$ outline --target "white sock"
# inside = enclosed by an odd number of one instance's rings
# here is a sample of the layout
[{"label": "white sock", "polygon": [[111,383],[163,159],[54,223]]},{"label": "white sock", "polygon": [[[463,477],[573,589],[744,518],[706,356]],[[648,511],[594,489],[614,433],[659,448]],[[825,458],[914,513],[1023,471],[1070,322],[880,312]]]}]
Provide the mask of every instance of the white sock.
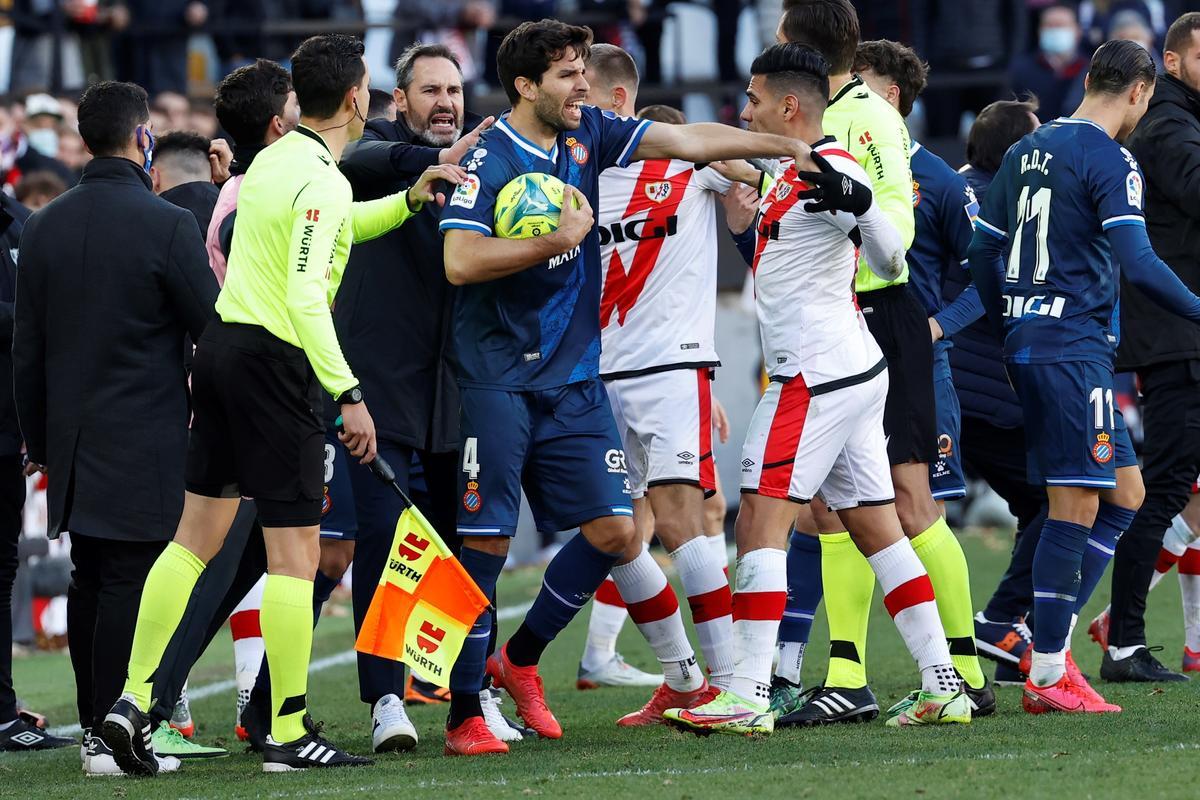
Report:
[{"label": "white sock", "polygon": [[944,668],[952,664],[945,635],[938,612],[932,586],[926,571],[907,538],[901,539],[867,558],[884,592],[884,602],[911,654],[921,671],[923,690],[940,694],[947,694],[946,686],[951,686],[950,692],[958,688],[952,666],[948,674]]},{"label": "white sock", "polygon": [[[1180,570],[1179,575],[1179,580],[1182,597],[1182,601],[1185,631],[1185,643],[1187,648],[1194,652],[1200,651],[1200,575]],[[1193,553],[1189,552],[1184,557],[1189,560],[1193,557]],[[1200,548],[1194,546],[1190,548],[1200,552]],[[1185,567],[1186,570],[1191,568],[1190,564]]]},{"label": "white sock", "polygon": [[710,683],[721,688],[727,688],[733,672],[733,634],[732,601],[723,561],[718,562],[715,557],[715,550],[708,545],[708,538],[702,535],[685,543],[671,554],[690,607],[693,623],[708,670]]},{"label": "white sock", "polygon": [[231,613],[230,620],[235,663],[235,675],[239,691],[246,682],[252,688],[263,659],[264,651],[259,621],[259,616],[265,579],[263,575]]},{"label": "white sock", "polygon": [[716,560],[722,570],[726,570],[729,563],[729,552],[726,540],[724,534],[713,536],[703,536],[704,540],[711,549]]},{"label": "white sock", "polygon": [[801,674],[803,659],[807,642],[791,642],[779,641],[778,646],[778,661],[774,674],[787,680],[796,685],[801,684]]},{"label": "white sock", "polygon": [[1067,649],[1071,649],[1071,643],[1073,639],[1073,635],[1078,621],[1078,614],[1072,613],[1071,619],[1066,639]]},{"label": "white sock", "polygon": [[[625,607],[603,602],[594,595],[588,625],[587,641],[581,661],[584,670],[595,670],[610,662],[615,655],[617,640],[628,615]],[[615,593],[616,589],[611,577],[605,579],[605,583],[610,585]]]},{"label": "white sock", "polygon": [[1145,645],[1135,645],[1131,646],[1121,647],[1108,646],[1108,653],[1113,660],[1122,660],[1130,656],[1140,649],[1144,649]]},{"label": "white sock", "polygon": [[1032,663],[1029,678],[1035,686],[1043,687],[1050,686],[1058,682],[1065,673],[1066,649],[1052,653],[1042,653],[1035,650],[1032,656]]},{"label": "white sock", "polygon": [[730,683],[730,690],[745,699],[756,702],[765,707],[769,701],[769,687],[773,657],[779,624],[786,601],[786,552],[780,549],[764,548],[746,553],[738,559],[736,571],[736,592],[733,597],[734,675]]},{"label": "white sock", "polygon": [[610,573],[626,603],[630,615],[662,665],[665,680],[668,686],[677,691],[694,691],[704,685],[704,678],[696,663],[694,652],[687,638],[675,593],[668,583],[664,573],[647,550],[643,550],[638,557],[626,564],[615,566]]}]

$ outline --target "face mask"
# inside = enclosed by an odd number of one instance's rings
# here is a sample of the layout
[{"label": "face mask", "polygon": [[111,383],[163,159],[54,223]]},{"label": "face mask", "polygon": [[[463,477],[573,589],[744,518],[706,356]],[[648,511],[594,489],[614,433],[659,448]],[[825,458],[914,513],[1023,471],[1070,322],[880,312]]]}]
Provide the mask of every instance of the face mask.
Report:
[{"label": "face mask", "polygon": [[149,174],[152,165],[155,140],[149,129],[143,126],[138,126],[138,135],[142,143],[142,152],[145,160],[144,167],[145,172]]},{"label": "face mask", "polygon": [[27,137],[30,145],[35,151],[44,156],[52,158],[57,157],[59,144],[58,132],[51,128],[35,129],[29,133]]},{"label": "face mask", "polygon": [[1065,55],[1071,52],[1075,47],[1075,34],[1072,29],[1063,27],[1055,27],[1041,30],[1039,37],[1039,46],[1042,51],[1051,55]]}]

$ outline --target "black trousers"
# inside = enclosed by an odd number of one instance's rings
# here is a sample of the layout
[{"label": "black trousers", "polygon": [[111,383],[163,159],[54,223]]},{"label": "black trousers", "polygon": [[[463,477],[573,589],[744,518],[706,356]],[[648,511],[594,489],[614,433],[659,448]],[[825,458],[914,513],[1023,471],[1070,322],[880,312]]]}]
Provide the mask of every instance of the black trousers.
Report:
[{"label": "black trousers", "polygon": [[0,723],[12,721],[18,715],[12,673],[12,643],[13,639],[12,592],[18,565],[18,542],[22,526],[22,509],[25,498],[25,481],[22,471],[22,460],[20,454],[0,456]]},{"label": "black trousers", "polygon": [[1172,520],[1186,505],[1192,485],[1200,472],[1200,359],[1153,366],[1139,371],[1143,400],[1142,409],[1144,422],[1143,479],[1146,489],[1145,500],[1129,529],[1119,540],[1114,558],[1109,645],[1120,647],[1146,644],[1144,616],[1150,581],[1165,532]]},{"label": "black trousers", "polygon": [[[1036,532],[1040,532],[1041,525],[1029,527],[1047,504],[1045,487],[1027,483],[1026,450],[1024,428],[1000,428],[982,419],[963,415],[961,422],[960,440],[964,463],[968,469],[985,480],[1007,503],[1011,514],[1018,519],[1016,539],[1009,567],[984,611],[986,618],[997,621],[1014,618],[1025,614],[1032,606],[1032,560],[1036,545]],[[1024,536],[1028,528],[1034,536]]]},{"label": "black trousers", "polygon": [[168,542],[123,541],[97,538],[71,533],[72,580],[68,593],[68,639],[77,692],[77,700],[80,725],[85,728],[97,727],[120,694],[125,681],[142,591],[149,571]]}]

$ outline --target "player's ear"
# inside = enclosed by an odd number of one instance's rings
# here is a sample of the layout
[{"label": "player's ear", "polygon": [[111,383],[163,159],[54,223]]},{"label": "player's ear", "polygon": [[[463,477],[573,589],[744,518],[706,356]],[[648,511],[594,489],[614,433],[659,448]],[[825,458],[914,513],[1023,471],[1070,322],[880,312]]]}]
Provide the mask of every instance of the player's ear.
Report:
[{"label": "player's ear", "polygon": [[536,101],[537,95],[537,85],[530,78],[518,76],[514,81],[514,85],[520,97],[530,102]]},{"label": "player's ear", "polygon": [[628,96],[627,90],[621,86],[617,86],[613,88],[613,97],[612,99],[614,108],[622,108],[627,100]]}]

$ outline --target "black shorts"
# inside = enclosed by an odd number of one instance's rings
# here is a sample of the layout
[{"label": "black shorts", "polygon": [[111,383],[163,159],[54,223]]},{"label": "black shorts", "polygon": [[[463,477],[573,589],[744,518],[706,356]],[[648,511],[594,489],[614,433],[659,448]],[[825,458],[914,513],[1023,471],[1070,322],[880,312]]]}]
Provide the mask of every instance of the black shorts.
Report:
[{"label": "black shorts", "polygon": [[303,351],[283,341],[259,326],[226,323],[216,320],[208,325],[197,347],[192,374],[193,416],[185,481],[189,492],[210,497],[248,497],[255,500],[263,527],[298,527],[319,525],[321,517],[324,459],[323,392]]},{"label": "black shorts", "polygon": [[889,387],[884,414],[884,431],[888,438],[888,457],[892,465],[912,462],[931,463],[938,458],[938,435],[933,374],[933,351],[927,314],[907,285],[897,285],[858,295],[858,302],[870,330],[888,362]]}]

